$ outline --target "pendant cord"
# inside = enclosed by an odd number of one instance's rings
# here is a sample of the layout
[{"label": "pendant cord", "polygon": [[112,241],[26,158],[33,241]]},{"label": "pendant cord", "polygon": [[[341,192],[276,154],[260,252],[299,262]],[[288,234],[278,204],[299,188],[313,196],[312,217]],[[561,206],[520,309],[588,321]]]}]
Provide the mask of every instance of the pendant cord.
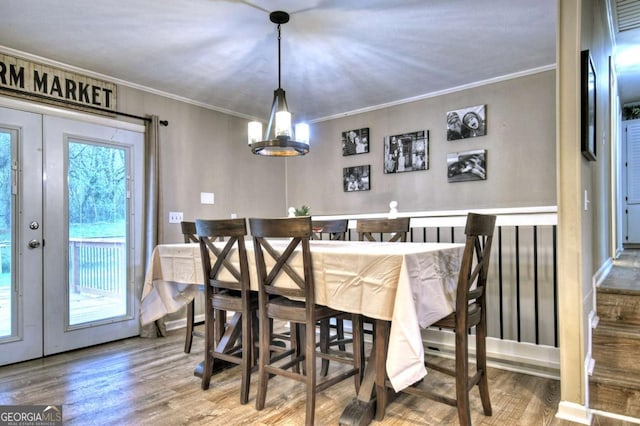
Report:
[{"label": "pendant cord", "polygon": [[279,23],[277,27],[278,33],[278,89],[281,89],[281,34],[280,29],[281,25]]}]

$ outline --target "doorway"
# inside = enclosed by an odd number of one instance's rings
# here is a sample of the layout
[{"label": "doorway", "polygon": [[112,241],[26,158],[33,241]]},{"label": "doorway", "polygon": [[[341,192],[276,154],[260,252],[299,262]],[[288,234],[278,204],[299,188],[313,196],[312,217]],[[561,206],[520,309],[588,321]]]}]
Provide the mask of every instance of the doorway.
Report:
[{"label": "doorway", "polygon": [[624,173],[623,182],[624,200],[623,241],[623,245],[629,247],[640,247],[640,120],[630,120],[623,123],[624,139],[623,147],[624,157],[623,167]]},{"label": "doorway", "polygon": [[143,128],[109,120],[87,121],[0,107],[0,202],[2,214],[0,225],[0,365],[16,362],[132,336],[139,334],[137,284],[140,280],[143,183]]}]

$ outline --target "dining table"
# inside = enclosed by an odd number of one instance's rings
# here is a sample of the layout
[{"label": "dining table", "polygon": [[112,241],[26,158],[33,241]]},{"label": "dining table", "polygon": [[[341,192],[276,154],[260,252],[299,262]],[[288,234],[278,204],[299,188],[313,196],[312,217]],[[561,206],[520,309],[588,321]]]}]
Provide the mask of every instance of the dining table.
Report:
[{"label": "dining table", "polygon": [[[380,421],[393,394],[384,386],[387,379],[396,392],[422,379],[427,373],[424,364],[424,349],[421,331],[454,311],[457,282],[464,245],[456,243],[416,243],[310,240],[316,302],[342,312],[360,314],[374,322],[373,346],[366,364],[360,391],[342,412],[340,424],[367,424],[375,417]],[[204,282],[199,244],[159,244],[154,249],[146,271],[140,307],[141,325],[150,323],[180,309],[192,300]],[[259,290],[252,240],[246,240],[251,290]],[[302,255],[292,258],[294,269],[302,270]],[[287,240],[276,240],[272,242],[275,249],[286,247]],[[281,280],[291,280],[283,273]],[[296,284],[283,282],[284,286]]]}]

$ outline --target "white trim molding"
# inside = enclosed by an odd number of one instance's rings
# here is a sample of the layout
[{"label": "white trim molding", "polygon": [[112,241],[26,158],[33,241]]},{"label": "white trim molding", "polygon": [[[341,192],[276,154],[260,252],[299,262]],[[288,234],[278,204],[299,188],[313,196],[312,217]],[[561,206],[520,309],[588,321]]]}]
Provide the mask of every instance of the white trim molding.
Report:
[{"label": "white trim molding", "polygon": [[600,286],[600,285],[608,275],[611,270],[613,266],[613,262],[611,258],[608,258],[601,266],[596,272],[593,277],[594,284],[594,288]]},{"label": "white trim molding", "polygon": [[589,314],[588,318],[589,326],[587,331],[588,335],[587,349],[587,353],[585,359],[586,377],[587,375],[586,389],[589,389],[588,383],[588,379],[593,373],[595,366],[595,360],[592,356],[592,351],[593,331],[597,326],[599,322],[599,318],[597,315],[595,310],[592,310]]},{"label": "white trim molding", "polygon": [[[461,210],[427,211],[394,212],[395,217],[411,217],[410,227],[464,226],[466,222],[466,217],[469,212],[497,215],[496,226],[507,226],[548,225],[557,225],[557,206],[532,206],[528,207],[503,208],[485,209]],[[389,211],[380,213],[337,215],[314,215],[314,218],[324,220],[349,219],[349,228],[355,228],[357,219],[376,218],[385,218],[389,216]]]},{"label": "white trim molding", "polygon": [[562,419],[570,421],[581,424],[590,425],[592,421],[592,412],[588,408],[583,405],[578,404],[566,401],[560,401],[556,415],[556,418]]},{"label": "white trim molding", "polygon": [[40,114],[80,121],[122,129],[141,133],[145,133],[145,126],[124,121],[113,118],[101,116],[73,110],[56,107],[31,101],[27,101],[2,95],[0,95],[0,107],[2,107]]},{"label": "white trim molding", "polygon": [[[499,369],[559,380],[559,349],[554,347],[487,337],[486,345],[488,365]],[[422,332],[425,352],[444,357],[455,358],[455,336],[452,332],[428,328]],[[470,335],[469,340],[469,354],[475,354],[475,335]]]},{"label": "white trim molding", "polygon": [[591,410],[592,414],[604,417],[606,417],[618,420],[622,422],[624,422],[636,424],[640,424],[640,418],[631,417],[623,415],[607,412],[599,410]]}]

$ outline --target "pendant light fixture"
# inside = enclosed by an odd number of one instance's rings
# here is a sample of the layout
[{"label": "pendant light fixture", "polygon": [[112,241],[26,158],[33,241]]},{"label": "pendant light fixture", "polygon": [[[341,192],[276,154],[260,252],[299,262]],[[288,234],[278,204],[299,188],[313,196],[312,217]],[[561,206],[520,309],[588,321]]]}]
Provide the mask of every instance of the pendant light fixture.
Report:
[{"label": "pendant light fixture", "polygon": [[285,92],[281,86],[281,24],[289,22],[289,14],[282,11],[275,11],[269,14],[271,22],[277,24],[278,40],[278,87],[274,92],[274,97],[266,132],[262,134],[262,123],[257,121],[248,122],[248,143],[254,154],[268,156],[291,156],[304,155],[309,152],[309,126],[305,123],[295,124],[295,132],[291,125],[291,114],[288,109]]}]

